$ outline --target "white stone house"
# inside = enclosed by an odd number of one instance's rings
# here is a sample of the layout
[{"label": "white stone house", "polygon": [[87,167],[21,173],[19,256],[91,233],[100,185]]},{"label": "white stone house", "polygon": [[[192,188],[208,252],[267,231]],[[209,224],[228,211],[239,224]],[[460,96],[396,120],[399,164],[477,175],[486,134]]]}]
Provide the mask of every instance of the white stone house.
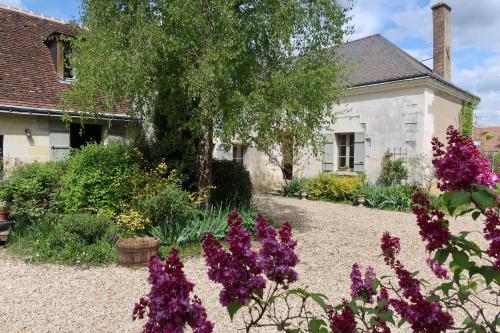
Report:
[{"label": "white stone house", "polygon": [[66,115],[71,117],[71,123],[62,123],[63,110],[59,108],[60,94],[71,87],[72,79],[71,69],[65,61],[67,45],[62,38],[51,38],[59,36],[73,37],[77,33],[76,29],[66,22],[10,7],[0,4],[0,162],[0,168],[9,169],[20,163],[38,161],[58,160],[64,158],[72,147],[76,148],[90,141],[105,142],[112,140],[126,140],[133,130],[133,126],[128,125],[134,121],[129,108],[112,114],[104,114],[97,119],[86,120],[82,127],[80,123],[80,114],[76,112],[65,112]]},{"label": "white stone house", "polygon": [[[450,125],[459,126],[459,114],[463,104],[469,102],[478,102],[479,98],[451,83],[451,40],[450,19],[451,7],[440,2],[432,7],[434,36],[433,71],[379,34],[352,41],[339,47],[339,52],[346,61],[354,65],[354,70],[350,78],[351,84],[340,104],[333,106],[343,113],[338,116],[332,129],[325,133],[328,141],[324,148],[323,156],[319,159],[313,158],[304,159],[294,171],[294,177],[312,177],[322,172],[333,172],[345,174],[365,173],[369,181],[375,183],[380,175],[383,156],[387,150],[406,160],[416,156],[431,156],[431,138],[437,137],[444,141],[446,128]],[[220,148],[215,150],[215,158],[235,158],[241,160],[250,171],[256,190],[263,190],[279,186],[282,182],[282,174],[280,169],[271,165],[265,155],[254,148],[235,145],[229,154]]]}]

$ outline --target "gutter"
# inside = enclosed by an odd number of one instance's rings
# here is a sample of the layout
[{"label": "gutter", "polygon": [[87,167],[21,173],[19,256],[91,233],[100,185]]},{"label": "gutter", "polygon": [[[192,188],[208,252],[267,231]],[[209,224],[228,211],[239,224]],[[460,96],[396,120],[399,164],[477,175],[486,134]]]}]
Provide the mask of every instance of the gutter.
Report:
[{"label": "gutter", "polygon": [[[0,104],[0,113],[18,114],[27,115],[35,115],[44,116],[61,117],[64,115],[68,115],[72,118],[81,118],[82,114],[72,111],[66,111],[59,109],[51,109],[39,108],[23,106],[18,106],[4,105]],[[105,120],[135,121],[137,121],[137,118],[123,114],[102,114],[92,119]]]},{"label": "gutter", "polygon": [[428,77],[446,85],[447,86],[460,92],[479,102],[481,98],[465,90],[460,88],[455,85],[432,73],[420,73],[413,75],[397,78],[393,78],[368,82],[356,84],[351,86],[350,88],[356,88],[372,86],[388,83],[407,81]]}]

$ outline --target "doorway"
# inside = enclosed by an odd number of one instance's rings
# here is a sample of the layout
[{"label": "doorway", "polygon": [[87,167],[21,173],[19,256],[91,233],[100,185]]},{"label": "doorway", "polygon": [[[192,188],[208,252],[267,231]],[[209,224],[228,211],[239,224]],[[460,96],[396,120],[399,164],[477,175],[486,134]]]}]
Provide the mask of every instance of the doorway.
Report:
[{"label": "doorway", "polygon": [[92,142],[95,143],[101,143],[101,125],[97,125],[85,124],[84,125],[78,124],[70,124],[70,142],[71,148],[80,148],[85,145]]}]

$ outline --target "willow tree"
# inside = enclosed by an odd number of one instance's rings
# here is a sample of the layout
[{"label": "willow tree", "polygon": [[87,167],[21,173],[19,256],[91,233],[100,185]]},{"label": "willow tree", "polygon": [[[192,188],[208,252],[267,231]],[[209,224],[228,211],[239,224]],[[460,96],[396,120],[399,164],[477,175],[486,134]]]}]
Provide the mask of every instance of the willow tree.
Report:
[{"label": "willow tree", "polygon": [[153,110],[159,96],[169,102],[161,104],[173,113],[181,111],[187,115],[186,126],[198,138],[197,157],[197,180],[199,189],[205,188],[211,182],[211,164],[215,138],[228,145],[234,138],[246,142],[256,142],[265,149],[279,138],[283,129],[292,130],[303,142],[293,142],[296,146],[304,143],[316,145],[320,142],[319,130],[334,117],[330,105],[338,99],[343,82],[342,65],[330,47],[342,42],[348,23],[348,9],[334,0],[242,0],[238,1],[204,0],[82,0],[81,22],[84,27],[72,46],[71,64],[76,70],[76,80],[73,87],[65,96],[66,107],[75,110],[84,110],[86,114],[115,111],[128,101],[138,113],[147,116],[149,110]]}]

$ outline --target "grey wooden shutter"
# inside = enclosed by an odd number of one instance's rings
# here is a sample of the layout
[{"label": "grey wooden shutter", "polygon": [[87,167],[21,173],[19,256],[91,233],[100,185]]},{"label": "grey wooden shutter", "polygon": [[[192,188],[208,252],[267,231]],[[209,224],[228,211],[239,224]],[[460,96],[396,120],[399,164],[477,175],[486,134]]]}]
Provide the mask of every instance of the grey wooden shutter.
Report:
[{"label": "grey wooden shutter", "polygon": [[49,138],[50,154],[51,160],[62,160],[66,158],[69,154],[70,146],[70,130],[64,126],[63,122],[59,120],[51,120],[49,123]]},{"label": "grey wooden shutter", "polygon": [[333,161],[334,157],[334,144],[333,140],[334,138],[334,134],[327,134],[326,136],[326,140],[327,140],[324,146],[323,153],[323,171],[333,171],[334,169],[334,165]]},{"label": "grey wooden shutter", "polygon": [[357,172],[364,172],[365,170],[364,162],[365,158],[365,152],[364,133],[355,133],[354,136],[354,171]]}]

